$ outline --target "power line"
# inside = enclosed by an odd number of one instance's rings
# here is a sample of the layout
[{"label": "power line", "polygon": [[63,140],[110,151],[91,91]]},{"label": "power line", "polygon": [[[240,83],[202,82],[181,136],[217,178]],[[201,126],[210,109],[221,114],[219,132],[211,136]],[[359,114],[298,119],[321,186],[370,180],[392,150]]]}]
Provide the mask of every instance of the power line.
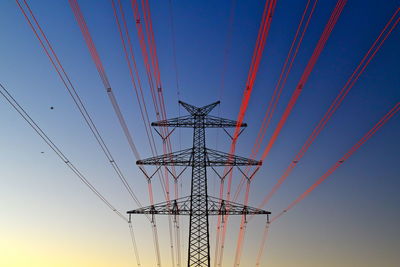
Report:
[{"label": "power line", "polygon": [[[276,85],[274,89],[272,97],[269,103],[261,126],[254,145],[251,152],[250,158],[255,159],[260,148],[273,115],[286,82],[303,39],[315,9],[318,0],[315,0],[313,4],[311,0],[308,0],[302,15],[287,56],[286,58]],[[236,201],[245,182],[247,181],[244,200],[244,204],[248,205],[251,182],[252,179],[246,179],[247,176],[253,178],[257,171],[257,170],[250,176],[250,168],[246,168],[241,180],[234,195],[233,201]],[[239,266],[247,227],[246,228],[247,222],[242,218],[239,231],[236,249],[234,266]]]},{"label": "power line", "polygon": [[[140,159],[140,155],[137,149],[122,113],[113,92],[99,55],[90,34],[77,0],[69,0],[70,5],[83,35],[85,41],[89,49],[92,58],[95,64],[108,96],[110,101],[117,116],[118,120],[127,140],[130,147],[136,159]],[[159,247],[158,242],[158,236],[155,222],[151,220],[152,227],[154,240],[156,241],[155,247],[158,248]],[[152,187],[150,178],[146,180],[148,180],[148,188],[149,196],[151,203],[154,203],[154,199]],[[140,167],[140,170],[148,177],[149,177],[144,167]],[[159,249],[156,250],[156,255],[159,256]],[[158,260],[158,266],[161,266],[161,264]]]},{"label": "power line", "polygon": [[128,223],[128,224],[131,237],[131,239],[134,251],[134,254],[136,258],[137,266],[140,267],[141,265],[139,256],[137,246],[136,239],[134,233],[133,227],[131,222]]},{"label": "power line", "polygon": [[271,190],[265,197],[262,203],[259,207],[264,207],[269,201],[300,161],[308,149],[315,140],[319,134],[325,127],[327,123],[339,107],[344,99],[347,95],[376,54],[378,52],[385,41],[400,21],[400,16],[395,20],[399,13],[400,7],[393,15],[372,45],[362,59],[356,68],[330,106],[311,134],[301,148],[283,174]]},{"label": "power line", "polygon": [[[266,0],[260,27],[259,30],[247,79],[237,120],[238,122],[237,127],[235,127],[233,138],[230,148],[229,154],[235,154],[236,142],[240,132],[240,126],[243,121],[245,113],[247,109],[249,101],[252,91],[265,45],[267,36],[271,25],[272,19],[277,0]],[[226,231],[226,227],[228,220],[228,216],[226,216],[224,225],[222,229],[223,233],[220,236],[221,220],[221,216],[218,217],[216,236],[216,246],[215,251],[214,266],[218,265],[220,266],[223,258],[224,244]],[[230,192],[232,180],[232,171],[228,175],[227,195],[227,200],[230,201]],[[224,183],[224,179],[222,179],[220,186],[220,198],[223,199]],[[227,168],[225,167],[224,174],[229,173]]]},{"label": "power line", "polygon": [[[153,155],[157,155],[157,149],[155,143],[153,134],[151,130],[150,122],[144,97],[143,92],[141,81],[139,76],[136,62],[135,57],[133,52],[133,48],[129,34],[127,25],[121,2],[122,1],[118,0],[118,6],[121,14],[122,24],[124,28],[124,31],[122,30],[120,21],[119,21],[117,9],[114,0],[111,1],[120,37],[128,66],[129,72],[134,89],[140,109],[141,115],[145,128],[150,147]],[[165,186],[161,176],[159,176],[162,188],[165,195]],[[124,35],[127,40],[125,43]],[[127,43],[129,49],[127,49]]]},{"label": "power line", "polygon": [[[275,222],[278,219],[299,203],[309,195],[313,191],[346,161],[366,142],[382,127],[398,112],[400,111],[400,102],[397,102],[391,110],[387,113],[374,125],[372,129],[367,132],[356,144],[352,147],[330,168],[311,186],[292,202],[286,208],[276,215],[271,219],[271,223]],[[266,238],[267,238],[268,231],[263,233],[262,241],[259,253],[262,253]],[[261,254],[258,258],[258,261],[261,257]]]},{"label": "power line", "polygon": [[275,216],[271,219],[271,223],[276,220],[296,205],[302,200],[306,197],[319,185],[324,181],[339,167],[351,156],[367,141],[384,125],[386,124],[388,120],[394,116],[400,109],[400,102],[398,102],[379,122],[375,124],[373,128],[369,131],[340,159],[323,175],[310,187],[302,194],[295,200],[284,210]]},{"label": "power line", "polygon": [[0,83],[1,88],[0,93],[3,97],[20,115],[30,126],[44,141],[56,154],[72,171],[101,201],[110,209],[126,222],[129,220],[107,200],[87,179],[75,166],[65,155],[59,148],[47,135],[30,116],[24,109],[9,92],[4,86]]},{"label": "power line", "polygon": [[[261,126],[259,131],[254,145],[251,152],[250,158],[255,159],[258,153],[265,136],[267,130],[275,111],[283,89],[286,83],[288,77],[293,65],[305,34],[308,28],[308,26],[314,12],[318,0],[314,0],[314,4],[311,4],[312,0],[309,0],[306,5],[301,18],[286,59],[280,73],[279,78],[275,86],[272,97],[269,103]],[[236,201],[246,180],[244,175],[236,191],[234,196],[233,201]],[[251,169],[247,168],[244,172],[248,175]]]},{"label": "power line", "polygon": [[[162,120],[166,120],[166,112],[164,99],[157,54],[149,4],[147,0],[141,0],[141,6],[143,15],[145,30],[143,30],[141,17],[138,3],[136,0],[132,0],[131,3],[139,38],[139,42],[143,57],[152,98],[157,119]],[[161,126],[161,134],[163,149],[163,154],[167,155],[171,153],[172,149],[170,138],[170,133],[167,128]],[[169,176],[167,169],[165,169],[165,179],[166,199],[169,204],[170,201]],[[170,215],[168,219],[169,227],[171,255],[172,264],[175,265],[174,261],[173,242],[171,227],[171,219]],[[175,169],[173,166],[171,175],[175,178],[174,183],[175,196],[179,196]],[[174,225],[175,237],[179,237],[179,231],[178,222],[174,220]],[[178,256],[180,247],[176,247]],[[178,239],[176,243],[180,243]]]},{"label": "power line", "polygon": [[[32,18],[32,20],[30,19],[18,0],[16,0],[19,7],[41,45],[56,71],[65,87],[72,98],[76,106],[103,152],[109,162],[117,175],[132,198],[140,208],[142,206],[139,200],[133,191],[110,151],[103,139],[87,110],[75,88],[68,75],[62,65],[50,42],[44,32],[27,2],[23,0],[23,2]],[[35,28],[34,24],[36,25],[37,29]]]},{"label": "power line", "polygon": [[321,53],[324,48],[329,37],[343,10],[347,0],[338,0],[338,1],[322,34],[315,48],[299,81],[290,99],[288,104],[285,109],[283,114],[280,119],[277,126],[274,131],[261,157],[261,160],[264,160],[267,156],[281,131],[298,99],[313,69]]}]

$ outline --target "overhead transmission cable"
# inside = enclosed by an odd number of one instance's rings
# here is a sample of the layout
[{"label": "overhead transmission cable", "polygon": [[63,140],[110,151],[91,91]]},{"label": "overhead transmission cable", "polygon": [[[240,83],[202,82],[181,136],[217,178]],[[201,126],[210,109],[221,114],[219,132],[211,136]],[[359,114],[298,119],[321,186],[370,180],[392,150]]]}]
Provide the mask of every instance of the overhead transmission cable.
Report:
[{"label": "overhead transmission cable", "polygon": [[[227,31],[223,53],[223,63],[222,67],[220,85],[218,91],[219,91],[218,96],[218,101],[222,101],[223,92],[225,87],[226,74],[227,74],[229,59],[232,43],[235,15],[236,4],[236,0],[232,0],[230,9],[229,16]],[[219,142],[219,134],[221,129],[216,130],[216,150],[218,150]],[[214,177],[213,190],[213,195],[216,195],[216,181],[218,177],[215,173]],[[221,104],[218,105],[218,117],[222,116],[221,115]]]},{"label": "overhead transmission cable", "polygon": [[81,173],[69,159],[65,155],[60,149],[48,136],[41,128],[31,117],[2,84],[0,82],[0,93],[3,97],[19,114],[29,125],[43,140],[56,154],[86,186],[99,198],[102,202],[120,218],[125,222],[129,224],[130,232],[132,240],[134,246],[134,250],[135,256],[137,260],[138,266],[140,266],[139,256],[136,244],[135,239],[134,233],[131,227],[131,224],[126,217],[109,202],[92,184],[86,177],[83,173]]},{"label": "overhead transmission cable", "polygon": [[[171,43],[172,47],[173,65],[175,73],[175,79],[176,89],[178,101],[178,116],[181,117],[181,106],[179,103],[181,100],[181,89],[179,81],[179,73],[177,61],[176,43],[175,30],[174,13],[172,0],[169,0],[168,4],[169,6],[169,13],[171,32]],[[180,218],[179,216],[174,220],[175,234],[176,250],[177,266],[180,267],[181,265],[181,253],[180,230]],[[174,179],[174,191],[175,199],[179,199],[179,188],[178,179]],[[182,150],[182,143],[181,128],[178,129],[179,150]]]},{"label": "overhead transmission cable", "polygon": [[[118,29],[128,67],[131,80],[139,106],[142,119],[145,127],[146,133],[153,156],[157,155],[157,150],[153,134],[151,127],[148,113],[146,103],[144,97],[142,85],[139,74],[135,58],[133,51],[133,48],[128,29],[126,21],[121,2],[122,1],[118,0],[118,9],[119,9],[123,27],[124,29],[122,29],[117,10],[116,5],[114,0],[111,1],[113,9],[114,15]],[[166,194],[164,182],[159,175],[161,185],[165,195]]]},{"label": "overhead transmission cable", "polygon": [[30,116],[25,110],[9,92],[0,82],[0,93],[3,97],[20,115],[30,126],[44,141],[56,154],[73,172],[104,204],[124,221],[128,223],[128,219],[107,200],[87,179],[85,175],[81,173],[69,159],[65,155],[60,149],[48,136],[34,120]]},{"label": "overhead transmission cable", "polygon": [[[271,219],[270,223],[273,223],[283,215],[285,214],[291,209],[298,204],[304,199],[332,174],[336,170],[346,161],[366,142],[382,127],[398,112],[400,111],[400,102],[397,102],[391,110],[387,113],[374,125],[372,129],[367,132],[356,144],[352,147],[330,168],[311,186],[305,191],[301,195],[288,205],[286,209],[283,210]],[[258,264],[259,264],[265,245],[265,241],[269,232],[265,230],[262,237],[262,241],[257,259]]]},{"label": "overhead transmission cable", "polygon": [[325,127],[327,123],[336,111],[359,78],[381,47],[385,41],[398,24],[400,20],[400,7],[397,10],[385,26],[377,38],[362,59],[339,93],[334,100],[324,115],[301,148],[277,182],[266,196],[259,207],[264,207],[269,201],[297,165],[316,138]]},{"label": "overhead transmission cable", "polygon": [[[108,96],[110,100],[114,110],[117,116],[121,127],[124,133],[130,147],[137,160],[141,158],[132,137],[114,94],[107,76],[98,53],[90,34],[77,0],[69,0],[70,5],[83,35],[85,41],[89,49],[90,54],[95,64]],[[154,239],[156,243],[155,243],[157,259],[159,259],[159,249],[157,229],[156,225],[155,220],[151,220]],[[154,205],[154,199],[152,187],[150,179],[148,179],[148,189],[150,201]],[[144,167],[141,166],[140,168],[147,177],[151,177],[147,173]],[[159,260],[156,265],[161,266],[161,262]]]},{"label": "overhead transmission cable", "polygon": [[[266,0],[265,5],[257,38],[246,83],[238,116],[237,121],[237,125],[235,128],[229,153],[232,156],[235,152],[237,139],[240,132],[240,125],[242,124],[252,91],[261,60],[267,37],[271,24],[273,15],[277,1],[278,0]],[[216,231],[216,243],[214,261],[214,267],[221,266],[223,256],[225,235],[224,234],[220,235],[221,225],[222,221],[220,216],[218,215]],[[232,180],[232,171],[228,175],[228,181],[226,199],[230,201],[230,191]],[[222,179],[220,185],[220,199],[223,199],[224,189],[224,179]],[[222,227],[224,233],[226,231],[226,227],[228,216],[226,216],[225,221]],[[228,173],[229,169],[225,167],[224,176]]]},{"label": "overhead transmission cable", "polygon": [[[157,150],[152,132],[151,130],[149,118],[145,101],[144,99],[142,86],[139,74],[138,73],[137,66],[133,51],[133,47],[131,41],[122,5],[120,0],[118,0],[118,6],[121,16],[122,24],[124,29],[122,32],[121,24],[118,17],[118,14],[115,2],[112,0],[111,3],[113,8],[114,14],[118,28],[128,66],[131,79],[132,83],[134,87],[137,98],[141,111],[142,119],[145,125],[148,139],[149,143],[152,148],[152,153],[154,157],[157,153]],[[160,266],[160,257],[158,241],[158,234],[156,224],[156,222],[153,217],[152,224],[153,239],[155,243],[155,249],[157,257],[157,265]],[[165,185],[160,172],[156,171],[160,179],[161,186],[166,197]],[[127,48],[126,41],[128,43],[129,51]],[[151,183],[150,178],[148,178],[148,183]],[[133,65],[135,72],[133,72],[132,65]],[[124,35],[127,41],[124,40]],[[135,81],[135,80],[137,80],[137,86]]]},{"label": "overhead transmission cable", "polygon": [[[265,135],[275,111],[280,98],[282,92],[292,68],[294,62],[296,58],[304,37],[307,30],[317,4],[319,0],[308,0],[305,8],[302,15],[298,26],[291,45],[289,51],[282,68],[277,82],[274,89],[273,94],[267,108],[262,124],[260,128],[254,145],[251,152],[250,159],[255,159],[257,156],[262,143],[264,139]],[[233,201],[236,201],[246,180],[244,175],[234,195]],[[250,168],[246,167],[245,173],[248,175],[250,171]]]},{"label": "overhead transmission cable", "polygon": [[[286,108],[282,117],[279,122],[277,127],[274,132],[260,160],[263,161],[268,153],[266,151],[271,148],[287,119],[299,96],[321,53],[345,5],[347,0],[339,0],[336,5],[330,17],[328,22],[325,27],[323,32],[304,71],[298,84]],[[242,218],[238,239],[236,251],[236,261],[237,267],[240,262],[240,258],[244,240],[246,227],[244,227],[246,220]],[[260,167],[256,167],[258,168],[252,173],[255,173],[251,177],[247,179],[246,188],[244,199],[245,205],[248,203],[250,191],[251,181]],[[238,196],[240,187],[239,185],[236,195]],[[316,1],[313,6],[312,11],[314,10]],[[308,25],[309,21],[308,19],[305,25]]]},{"label": "overhead transmission cable", "polygon": [[16,0],[17,3],[28,23],[37,38],[60,78],[65,87],[72,98],[75,104],[100,147],[106,157],[119,178],[130,195],[137,205],[140,207],[142,206],[115,160],[93,121],[75,88],[59,59],[46,35],[37,20],[27,2],[23,0],[23,2],[33,20],[29,19],[28,15],[25,11],[20,2]]},{"label": "overhead transmission cable", "polygon": [[[257,155],[275,110],[281,94],[286,82],[303,39],[315,9],[318,0],[308,0],[305,8],[303,12],[287,56],[284,63],[272,96],[267,108],[264,118],[254,145],[251,152],[250,159],[255,159]],[[234,262],[234,266],[239,266],[243,250],[247,221],[243,215],[242,217],[238,237]],[[246,177],[251,177],[250,172],[250,168],[246,167],[244,174],[237,189],[233,199],[234,203],[236,201],[245,182],[247,181],[244,205],[248,205],[251,179],[246,179]]]},{"label": "overhead transmission cable", "polygon": [[[136,24],[139,40],[139,42],[143,57],[151,94],[155,110],[156,116],[158,120],[166,120],[166,112],[163,93],[163,89],[161,84],[160,71],[159,69],[153,30],[149,5],[148,1],[141,1],[141,4],[143,16],[143,20],[140,12],[138,3],[136,0],[132,0],[131,4]],[[170,140],[170,133],[167,127],[161,127],[161,136],[163,140],[163,155],[170,154],[172,150],[172,146]],[[165,168],[165,174],[166,200],[170,205],[170,199],[169,180],[168,176],[169,171]],[[168,216],[169,223],[171,251],[171,259],[174,265],[173,242],[171,228],[171,216]],[[175,168],[172,166],[172,174],[174,178],[174,184],[175,196],[178,196],[179,187],[177,185]],[[175,226],[174,229],[176,238],[179,238],[179,225],[179,221],[174,221]],[[179,254],[180,247],[176,246],[177,254]],[[144,21],[145,30],[143,30],[142,23]]]},{"label": "overhead transmission cable", "polygon": [[[143,20],[139,10],[139,6],[136,0],[131,1],[132,8],[136,23],[140,45],[144,61],[150,89],[153,100],[156,116],[158,120],[166,120],[166,112],[159,67],[155,41],[150,11],[150,7],[148,1],[141,0],[141,4],[143,16]],[[163,140],[163,155],[169,155],[172,151],[172,147],[170,137],[170,133],[167,127],[161,127],[161,137]],[[172,264],[175,265],[174,260],[172,229],[172,217],[168,216],[170,238],[171,256]],[[166,201],[170,204],[169,172],[165,167],[164,177],[165,175]],[[172,167],[172,175],[174,178],[174,186],[175,196],[179,196],[177,178],[175,167]],[[179,222],[174,219],[174,225],[175,237],[179,238]],[[176,254],[180,254],[180,247],[176,246]],[[142,22],[144,22],[145,29],[142,28]],[[180,260],[177,261],[180,265]]]},{"label": "overhead transmission cable", "polygon": [[279,134],[287,120],[301,93],[316,63],[319,57],[325,46],[327,41],[341,14],[347,1],[348,0],[339,0],[336,5],[326,26],[315,48],[299,81],[285,109],[283,114],[280,119],[277,126],[274,131],[261,157],[261,160],[264,160],[268,155]]}]

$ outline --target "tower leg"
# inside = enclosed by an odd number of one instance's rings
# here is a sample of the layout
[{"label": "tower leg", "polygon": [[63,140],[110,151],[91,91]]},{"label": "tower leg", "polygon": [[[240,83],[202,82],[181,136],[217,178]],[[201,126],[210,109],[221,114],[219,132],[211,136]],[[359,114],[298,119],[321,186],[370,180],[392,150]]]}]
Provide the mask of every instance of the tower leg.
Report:
[{"label": "tower leg", "polygon": [[205,134],[204,121],[204,116],[195,116],[196,126],[194,129],[193,144],[193,159],[191,189],[191,208],[189,234],[188,259],[188,267],[210,267],[209,240],[208,202],[206,166]]}]

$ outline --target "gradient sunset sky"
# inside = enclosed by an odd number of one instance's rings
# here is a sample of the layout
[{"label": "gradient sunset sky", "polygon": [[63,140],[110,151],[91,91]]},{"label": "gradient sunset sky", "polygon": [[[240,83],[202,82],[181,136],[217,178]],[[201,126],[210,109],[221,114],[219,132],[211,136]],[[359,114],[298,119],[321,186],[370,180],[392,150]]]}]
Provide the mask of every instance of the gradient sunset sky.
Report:
[{"label": "gradient sunset sky", "polygon": [[[0,98],[0,267],[82,267],[137,266],[127,224],[118,218],[85,187],[8,104]],[[261,266],[284,267],[397,267],[400,261],[399,195],[400,177],[400,115],[396,114],[380,131],[302,202],[272,224]],[[107,199],[123,212],[137,208],[112,170],[15,2],[2,0],[0,4],[0,81],[41,127]],[[265,1],[235,1],[233,30],[223,92],[219,99],[230,13],[233,1],[211,0],[193,1],[173,0],[177,66],[179,73],[180,97],[184,101],[200,107],[221,99],[221,117],[236,119],[238,114]],[[399,0],[349,0],[346,5],[300,97],[280,135],[252,184],[250,205],[257,206],[283,173],[371,45],[400,4]],[[389,37],[302,160],[266,208],[274,214],[279,213],[321,176],[383,116],[400,100],[400,30],[398,26]],[[146,180],[138,168],[114,113],[67,0],[28,0],[29,4],[48,37],[98,128],[143,205],[149,205]],[[151,153],[132,86],[110,0],[79,0],[80,5],[120,106],[142,157],[150,157]],[[248,126],[239,139],[236,152],[242,156],[249,156],[277,80],[307,0],[278,0],[250,103],[245,118]],[[186,114],[178,106],[168,1],[150,0],[152,19],[168,118]],[[269,138],[289,100],[337,1],[333,0],[319,0],[266,137]],[[143,216],[136,216],[133,221],[142,267],[156,266],[150,223]],[[249,222],[241,266],[254,266],[266,218],[260,217]],[[129,1],[123,0],[147,101],[151,121],[156,120]],[[223,265],[232,267],[240,218],[233,218],[229,226]],[[167,218],[158,218],[162,262],[164,267],[171,266]],[[207,136],[207,146],[229,152],[230,139],[224,132],[210,129]],[[179,150],[179,135],[183,148],[191,147],[192,130],[183,129],[172,134],[173,150]],[[182,219],[182,262],[186,263],[188,219]],[[190,171],[181,177],[182,195],[189,195]],[[209,194],[218,195],[219,183],[213,175],[209,176]],[[155,202],[164,201],[159,181],[154,179]],[[211,219],[211,249],[214,250],[216,220]],[[239,183],[241,175],[235,170],[233,189]]]}]

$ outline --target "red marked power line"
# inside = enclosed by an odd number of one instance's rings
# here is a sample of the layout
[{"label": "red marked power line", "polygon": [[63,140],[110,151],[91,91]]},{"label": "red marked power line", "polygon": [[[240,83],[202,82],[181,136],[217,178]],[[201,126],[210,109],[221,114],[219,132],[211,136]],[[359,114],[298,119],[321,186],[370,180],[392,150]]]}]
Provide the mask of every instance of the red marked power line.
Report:
[{"label": "red marked power line", "polygon": [[[235,128],[232,142],[229,154],[233,155],[236,147],[236,142],[240,132],[240,126],[242,123],[247,109],[254,84],[265,45],[267,36],[271,25],[273,15],[277,1],[275,0],[266,0],[260,27],[251,63],[243,96],[237,120],[237,127]],[[216,239],[216,244],[214,266],[221,266],[223,256],[226,227],[228,220],[228,216],[225,216],[225,222],[223,225],[222,235],[220,237],[221,220],[221,216],[218,216]],[[232,181],[232,172],[228,175],[227,196],[227,200],[230,200],[230,192]],[[224,180],[221,180],[220,191],[220,198],[223,199]],[[228,173],[228,169],[224,169],[224,174]]]},{"label": "red marked power line", "polygon": [[262,203],[259,207],[264,207],[269,201],[299,162],[319,134],[325,127],[327,123],[338,108],[342,102],[359,78],[381,47],[385,41],[400,21],[400,7],[394,14],[379,35],[362,59],[361,61],[347,81],[326,112],[304,144],[285,171],[283,175],[279,179],[272,189],[264,199]]}]

